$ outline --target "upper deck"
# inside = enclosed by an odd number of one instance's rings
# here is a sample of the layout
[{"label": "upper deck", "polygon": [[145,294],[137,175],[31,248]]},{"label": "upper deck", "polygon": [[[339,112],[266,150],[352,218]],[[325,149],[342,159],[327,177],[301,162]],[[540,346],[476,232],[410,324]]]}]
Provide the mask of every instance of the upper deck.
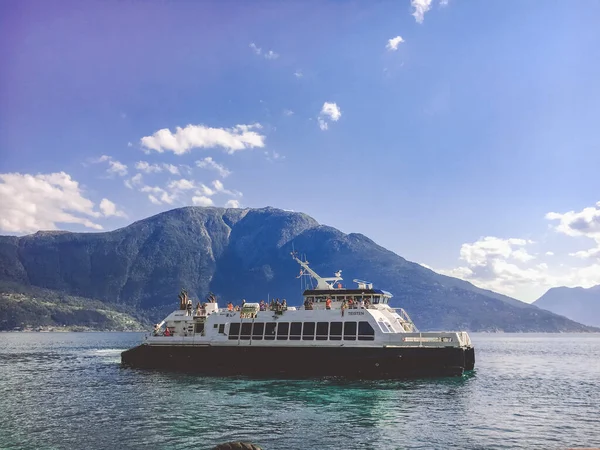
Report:
[{"label": "upper deck", "polygon": [[[309,267],[308,262],[299,260],[293,253],[294,259],[303,267],[300,276],[308,274],[318,282],[316,288],[303,291],[304,304],[299,307],[287,306],[286,302],[275,301],[255,303],[245,303],[240,307],[234,307],[230,301],[226,308],[219,308],[216,297],[211,296],[210,301],[193,311],[185,290],[180,296],[181,309],[172,313],[160,324],[156,325],[154,335],[147,340],[151,345],[268,346],[315,346],[324,347],[349,346],[372,347],[401,346],[456,347],[471,344],[468,335],[463,332],[437,333],[420,333],[406,312],[401,308],[392,308],[389,304],[392,293],[374,288],[372,284],[361,280],[353,280],[358,284],[357,288],[349,289],[341,286],[341,270],[329,279],[321,277]],[[165,333],[159,330],[166,324]]]}]

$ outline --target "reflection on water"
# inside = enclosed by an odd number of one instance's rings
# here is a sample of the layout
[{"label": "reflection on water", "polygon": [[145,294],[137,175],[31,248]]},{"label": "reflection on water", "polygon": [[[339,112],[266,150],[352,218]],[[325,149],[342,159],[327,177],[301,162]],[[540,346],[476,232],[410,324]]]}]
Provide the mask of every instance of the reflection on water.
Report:
[{"label": "reflection on water", "polygon": [[20,449],[124,448],[207,449],[219,442],[241,440],[256,442],[268,449],[372,448],[377,449],[416,448],[565,448],[569,446],[600,446],[598,407],[600,403],[600,336],[560,335],[474,335],[477,348],[477,367],[475,372],[462,378],[428,379],[405,381],[350,381],[334,378],[288,381],[279,379],[209,378],[192,375],[127,369],[120,366],[120,351],[139,342],[140,335],[123,333],[7,334],[0,334],[0,414],[0,447]]}]

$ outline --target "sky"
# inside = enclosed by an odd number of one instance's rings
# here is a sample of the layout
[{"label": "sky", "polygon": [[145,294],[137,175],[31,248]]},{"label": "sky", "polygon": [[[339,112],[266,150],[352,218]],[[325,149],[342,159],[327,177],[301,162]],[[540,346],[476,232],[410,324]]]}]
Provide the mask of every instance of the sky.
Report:
[{"label": "sky", "polygon": [[592,286],[600,283],[600,3],[586,0],[510,1],[433,0],[284,2],[264,1],[60,1],[6,0],[0,3],[0,233],[21,235],[52,229],[93,232],[112,230],[163,211],[187,205],[252,208],[271,206],[305,213],[346,233],[359,232],[410,261],[531,303],[552,286]]}]

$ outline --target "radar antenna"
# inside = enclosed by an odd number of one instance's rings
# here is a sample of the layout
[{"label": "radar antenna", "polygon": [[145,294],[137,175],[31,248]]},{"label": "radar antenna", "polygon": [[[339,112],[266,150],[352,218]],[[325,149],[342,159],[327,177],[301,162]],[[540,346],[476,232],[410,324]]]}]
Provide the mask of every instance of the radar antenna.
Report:
[{"label": "radar antenna", "polygon": [[341,270],[336,272],[334,277],[322,277],[317,274],[314,270],[309,267],[309,262],[300,260],[297,255],[297,252],[293,251],[292,250],[291,254],[293,258],[302,268],[298,277],[309,274],[317,283],[316,290],[330,290],[335,289],[335,285],[338,281],[342,281],[343,279],[341,276]]}]

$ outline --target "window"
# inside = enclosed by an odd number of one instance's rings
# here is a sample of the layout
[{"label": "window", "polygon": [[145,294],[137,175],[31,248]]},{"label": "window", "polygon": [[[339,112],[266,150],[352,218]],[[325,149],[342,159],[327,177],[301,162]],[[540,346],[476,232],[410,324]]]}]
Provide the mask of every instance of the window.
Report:
[{"label": "window", "polygon": [[213,327],[214,328],[216,329],[218,326],[218,324],[214,324]]},{"label": "window", "polygon": [[201,322],[203,323],[196,323],[195,326],[195,332],[196,334],[200,334],[204,331],[205,323]]},{"label": "window", "polygon": [[250,338],[252,328],[252,324],[251,322],[249,323],[242,323],[240,337],[241,340],[249,340]]},{"label": "window", "polygon": [[265,324],[265,328],[264,339],[267,340],[273,340],[275,339],[276,327],[277,323],[273,322]]},{"label": "window", "polygon": [[329,323],[327,322],[318,322],[316,328],[316,340],[327,340],[328,338],[328,333]]},{"label": "window", "polygon": [[373,304],[378,304],[380,301],[380,296],[374,296],[373,299]]},{"label": "window", "polygon": [[380,321],[378,324],[383,333],[388,333],[391,331],[388,328],[388,324],[386,322]]},{"label": "window", "polygon": [[239,337],[240,328],[240,324],[238,323],[231,323],[229,329],[229,339],[232,340],[237,340]]},{"label": "window", "polygon": [[344,340],[356,340],[357,324],[356,322],[345,322],[344,325]]},{"label": "window", "polygon": [[305,322],[304,324],[302,338],[304,340],[314,340],[315,328],[315,323],[313,322]]},{"label": "window", "polygon": [[332,322],[330,325],[330,340],[341,340],[342,330],[342,322]]},{"label": "window", "polygon": [[219,324],[218,329],[218,333],[220,334],[224,334],[225,326],[225,324]]},{"label": "window", "polygon": [[263,336],[264,327],[265,323],[254,323],[252,333],[252,340],[262,340]]},{"label": "window", "polygon": [[302,322],[292,322],[291,325],[290,331],[290,335],[289,339],[292,340],[300,340],[300,338],[302,327]]},{"label": "window", "polygon": [[358,340],[374,340],[374,335],[375,333],[373,328],[368,322],[364,321],[360,321],[358,324]]},{"label": "window", "polygon": [[277,340],[288,340],[289,324],[288,322],[280,322],[282,323],[278,323],[277,332]]}]

